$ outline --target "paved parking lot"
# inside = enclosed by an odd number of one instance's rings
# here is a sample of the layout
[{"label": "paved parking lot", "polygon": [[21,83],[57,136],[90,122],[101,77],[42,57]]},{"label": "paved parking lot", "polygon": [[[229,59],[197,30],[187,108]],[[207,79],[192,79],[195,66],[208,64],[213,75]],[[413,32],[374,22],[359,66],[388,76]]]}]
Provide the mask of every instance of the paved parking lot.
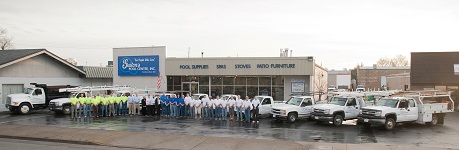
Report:
[{"label": "paved parking lot", "polygon": [[379,127],[367,128],[356,126],[354,121],[346,121],[343,126],[337,127],[327,124],[320,124],[310,121],[302,120],[295,123],[281,122],[277,122],[270,118],[262,119],[259,124],[249,123],[201,120],[195,119],[160,119],[152,117],[132,116],[120,116],[111,118],[91,119],[72,119],[68,116],[57,114],[45,110],[37,111],[29,115],[13,115],[8,112],[4,112],[0,113],[0,124],[15,125],[44,125],[68,128],[78,128],[108,130],[142,132],[152,132],[169,134],[199,135],[221,137],[236,137],[262,139],[276,139],[294,141],[335,143],[348,143],[352,144],[365,143],[377,143],[391,145],[426,147],[457,148],[459,144],[455,139],[459,136],[459,113],[448,114],[445,125],[441,126],[430,126],[418,124],[408,124],[400,125],[393,131],[386,131]]}]

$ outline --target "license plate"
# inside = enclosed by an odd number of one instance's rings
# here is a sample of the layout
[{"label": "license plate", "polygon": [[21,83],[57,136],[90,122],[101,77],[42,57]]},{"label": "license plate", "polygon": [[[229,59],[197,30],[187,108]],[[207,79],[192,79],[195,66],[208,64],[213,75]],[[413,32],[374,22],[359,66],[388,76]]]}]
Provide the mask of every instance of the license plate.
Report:
[{"label": "license plate", "polygon": [[369,119],[364,119],[364,122],[369,122]]},{"label": "license plate", "polygon": [[317,116],[314,117],[316,120],[320,118]]}]

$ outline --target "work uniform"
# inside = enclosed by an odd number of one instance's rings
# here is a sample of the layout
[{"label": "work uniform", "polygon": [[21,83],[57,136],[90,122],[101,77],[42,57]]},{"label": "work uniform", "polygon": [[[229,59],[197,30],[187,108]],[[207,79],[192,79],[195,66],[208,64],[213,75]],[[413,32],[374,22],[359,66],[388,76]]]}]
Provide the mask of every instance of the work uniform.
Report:
[{"label": "work uniform", "polygon": [[99,103],[98,104],[98,113],[99,117],[101,117],[102,109],[103,106],[101,102],[102,97],[98,96],[96,96],[96,100],[97,98]]},{"label": "work uniform", "polygon": [[86,96],[86,102],[85,100],[86,106],[84,107],[86,107],[85,111],[84,115],[85,114],[86,117],[87,115],[89,119],[90,118],[92,117],[91,109],[92,111],[92,99],[89,95],[87,98]]},{"label": "work uniform", "polygon": [[185,104],[185,115],[186,117],[190,117],[191,115],[191,106],[190,104],[192,100],[190,96],[187,96],[187,98],[186,96],[184,100]]},{"label": "work uniform", "polygon": [[170,97],[169,99],[166,95],[165,102],[165,114],[168,118],[170,115]]},{"label": "work uniform", "polygon": [[115,110],[114,105],[115,101],[115,97],[111,96],[108,98],[109,104],[109,114],[108,112],[109,116],[114,116],[115,114]]},{"label": "work uniform", "polygon": [[115,114],[119,116],[120,115],[121,115],[120,109],[121,111],[120,107],[121,109],[120,104],[121,106],[122,97],[115,97]]},{"label": "work uniform", "polygon": [[121,97],[122,103],[122,108],[121,113],[122,115],[126,115],[127,113],[127,105],[128,97],[127,96],[123,96]]},{"label": "work uniform", "polygon": [[254,115],[252,116],[254,116],[253,121],[257,121],[258,123],[259,119],[258,121],[259,117],[259,110],[260,100],[259,102],[258,98],[256,98],[252,101],[253,111]]},{"label": "work uniform", "polygon": [[228,104],[227,100],[223,100],[221,101],[222,115],[222,120],[225,120],[226,122],[227,118],[227,104]]},{"label": "work uniform", "polygon": [[147,99],[145,98],[146,97],[142,98],[141,103],[141,108],[142,106],[141,111],[141,115],[144,116],[146,115],[147,109],[147,101],[146,103]]},{"label": "work uniform", "polygon": [[[85,109],[86,108],[85,105],[86,98],[85,97],[81,97],[77,100],[79,100],[80,106],[79,110],[79,114],[78,118],[81,118],[82,116],[82,112],[84,115]],[[85,115],[84,117],[86,117]]]},{"label": "work uniform", "polygon": [[161,97],[160,95],[161,105],[161,112],[162,110],[161,115],[164,116],[166,115],[166,97],[167,96],[163,95]]},{"label": "work uniform", "polygon": [[134,107],[134,96],[129,96],[128,99],[127,103],[128,102],[129,111],[129,115],[133,115],[134,113],[135,108]]},{"label": "work uniform", "polygon": [[236,118],[237,121],[242,121],[242,110],[243,112],[242,106],[244,101],[243,100],[238,98],[236,101],[237,116],[237,120]]},{"label": "work uniform", "polygon": [[216,99],[215,101],[215,105],[216,109],[215,107],[216,111],[215,113],[216,115],[215,116],[217,120],[221,119],[222,116],[220,115],[222,114],[221,111],[221,100],[220,99]]},{"label": "work uniform", "polygon": [[229,110],[230,120],[234,120],[234,116],[235,106],[236,101],[232,98],[230,98],[229,102],[228,100],[228,104]]},{"label": "work uniform", "polygon": [[214,117],[214,101],[215,100],[211,99],[207,102],[208,113],[208,117],[209,119],[213,119]]},{"label": "work uniform", "polygon": [[108,107],[108,99],[105,97],[103,97],[99,100],[101,100],[102,107],[101,111],[102,109],[101,116],[101,117],[106,116],[108,116],[108,112],[107,107],[108,109],[107,105]]},{"label": "work uniform", "polygon": [[207,118],[208,115],[207,106],[208,101],[206,97],[203,97],[202,100],[201,110],[203,111],[201,111],[202,115],[201,116],[203,120]]},{"label": "work uniform", "polygon": [[133,99],[134,99],[134,115],[140,115],[140,100],[141,102],[140,96],[139,98],[137,94]]},{"label": "work uniform", "polygon": [[71,113],[71,118],[77,117],[77,108],[78,110],[77,105],[79,103],[78,99],[76,97],[72,97],[71,99],[70,97],[71,107],[71,111],[70,109]]},{"label": "work uniform", "polygon": [[92,106],[93,110],[92,108],[94,115],[93,116],[97,118],[98,116],[99,118],[99,111],[98,106],[100,102],[100,101],[101,100],[96,97],[95,96],[92,100],[92,102],[93,108]]},{"label": "work uniform", "polygon": [[195,100],[195,104],[194,102],[195,108],[195,118],[200,118],[201,116],[201,111],[202,101],[199,99]]},{"label": "work uniform", "polygon": [[184,112],[185,108],[184,98],[180,97],[177,99],[178,103],[178,115],[179,117],[183,117],[185,116]]},{"label": "work uniform", "polygon": [[151,96],[150,96],[146,98],[146,115],[149,116],[153,115],[153,100]]},{"label": "work uniform", "polygon": [[245,120],[246,122],[250,122],[250,110],[251,102],[249,100],[245,100],[243,103],[243,107],[245,111]]},{"label": "work uniform", "polygon": [[170,98],[169,99],[170,109],[170,113],[171,117],[176,117],[176,98],[174,97]]}]

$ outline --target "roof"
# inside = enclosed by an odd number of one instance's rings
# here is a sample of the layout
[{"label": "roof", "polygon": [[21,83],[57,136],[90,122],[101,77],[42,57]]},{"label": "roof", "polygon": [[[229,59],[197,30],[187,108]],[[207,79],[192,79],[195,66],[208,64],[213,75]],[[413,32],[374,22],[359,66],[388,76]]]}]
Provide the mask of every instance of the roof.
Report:
[{"label": "roof", "polygon": [[367,70],[409,70],[410,68],[410,66],[406,66],[392,67],[387,67],[375,66],[377,67],[369,66],[363,66],[365,67],[361,67],[358,69]]},{"label": "roof", "polygon": [[14,49],[10,50],[1,50],[0,53],[0,69],[28,59],[42,54],[45,54],[67,66],[75,70],[81,74],[85,74],[85,72],[74,65],[68,62],[54,54],[45,49]]},{"label": "roof", "polygon": [[82,69],[86,73],[85,76],[87,78],[113,78],[113,67],[105,67],[87,66],[78,66],[78,68]]}]

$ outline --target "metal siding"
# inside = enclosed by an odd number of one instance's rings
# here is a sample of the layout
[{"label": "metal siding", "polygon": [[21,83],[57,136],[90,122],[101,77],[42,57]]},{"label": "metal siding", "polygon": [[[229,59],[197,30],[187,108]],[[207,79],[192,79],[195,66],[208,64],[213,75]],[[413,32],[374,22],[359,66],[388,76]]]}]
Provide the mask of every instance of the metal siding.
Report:
[{"label": "metal siding", "polygon": [[24,84],[2,84],[2,91],[1,89],[2,93],[1,92],[2,96],[1,95],[2,101],[1,99],[2,104],[5,104],[7,95],[12,94],[18,93],[22,93],[24,89]]},{"label": "metal siding", "polygon": [[10,66],[0,69],[0,77],[28,77],[35,78],[39,77],[48,78],[79,78],[79,73],[73,69],[72,69],[65,65],[44,54],[42,54],[31,58],[14,64]]}]

